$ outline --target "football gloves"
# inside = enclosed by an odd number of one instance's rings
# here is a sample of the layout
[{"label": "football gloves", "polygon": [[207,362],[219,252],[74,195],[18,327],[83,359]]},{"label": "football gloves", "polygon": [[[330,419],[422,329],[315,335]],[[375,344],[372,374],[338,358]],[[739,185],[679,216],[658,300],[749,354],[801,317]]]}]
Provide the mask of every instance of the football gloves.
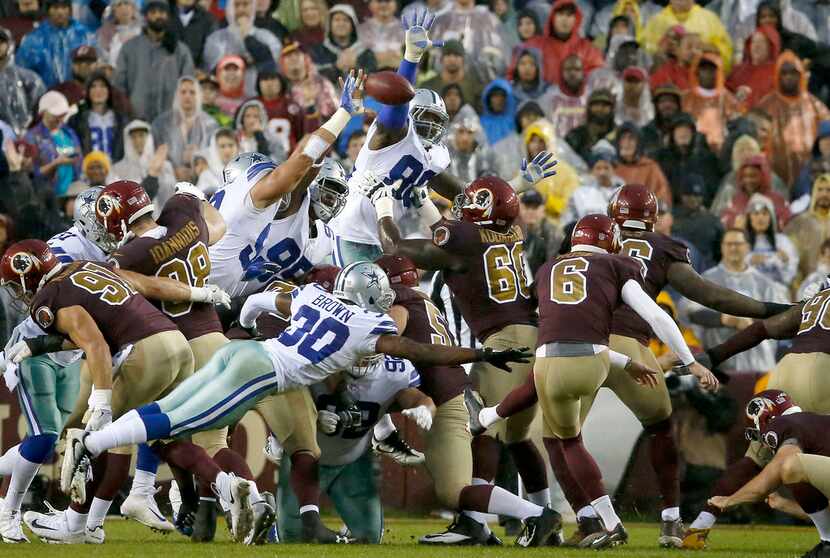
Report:
[{"label": "football gloves", "polygon": [[528,347],[524,347],[517,349],[496,350],[486,347],[482,349],[477,349],[477,360],[486,362],[504,371],[511,372],[511,368],[507,365],[512,362],[517,363],[530,363],[529,359],[533,356]]}]

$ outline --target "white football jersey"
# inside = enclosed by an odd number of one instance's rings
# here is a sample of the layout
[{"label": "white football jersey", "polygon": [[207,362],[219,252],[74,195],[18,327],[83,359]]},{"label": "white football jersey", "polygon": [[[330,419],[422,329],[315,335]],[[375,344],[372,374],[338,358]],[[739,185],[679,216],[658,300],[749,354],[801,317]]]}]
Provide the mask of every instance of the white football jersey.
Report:
[{"label": "white football jersey", "polygon": [[[385,355],[383,360],[376,362],[363,377],[347,380],[346,389],[355,401],[361,412],[360,424],[349,428],[343,429],[335,435],[326,435],[318,431],[317,436],[318,444],[321,449],[320,464],[334,466],[346,465],[355,461],[367,451],[374,426],[395,401],[398,392],[407,388],[417,388],[421,381],[419,374],[411,362],[405,359]],[[333,397],[326,394],[317,398],[317,408],[334,411],[336,407]]]},{"label": "white football jersey", "polygon": [[434,176],[444,171],[450,163],[449,152],[443,144],[435,145],[429,149],[425,148],[415,131],[412,119],[410,117],[407,135],[396,144],[377,150],[369,149],[370,141],[377,128],[374,122],[370,128],[366,140],[357,157],[354,169],[349,180],[349,195],[344,209],[330,224],[337,237],[349,241],[380,246],[376,212],[369,198],[362,194],[359,188],[365,173],[370,173],[390,185],[401,179],[402,183],[395,193],[394,216],[395,222],[418,220],[417,209],[410,206],[410,197],[412,188],[424,185]]},{"label": "white football jersey", "polygon": [[292,292],[291,315],[291,325],[277,337],[262,342],[274,365],[279,391],[286,390],[319,382],[336,373],[348,369],[365,357],[376,354],[375,346],[379,336],[386,334],[397,335],[397,328],[392,318],[386,314],[367,311],[356,305],[345,303],[315,284],[308,284]]},{"label": "white football jersey", "polygon": [[254,207],[250,194],[251,189],[263,178],[275,168],[276,164],[270,161],[265,161],[254,164],[234,181],[225,185],[212,196],[211,202],[223,217],[226,225],[226,232],[220,240],[209,248],[211,267],[209,282],[217,285],[234,297],[252,292],[244,277],[248,266],[255,259],[257,242],[266,227],[274,217],[279,207],[277,203],[262,209]]},{"label": "white football jersey", "polygon": [[[94,261],[102,262],[106,260],[106,255],[103,250],[94,243],[85,238],[76,227],[74,225],[66,231],[55,235],[46,242],[61,264],[67,264],[77,260]],[[19,340],[32,338],[47,334],[29,316],[15,327],[6,346],[7,350]],[[68,366],[83,356],[83,351],[77,350],[73,351],[63,351],[46,355],[57,364],[61,366]]]},{"label": "white football jersey", "polygon": [[[306,193],[297,213],[281,219],[276,218],[266,224],[257,238],[254,247],[254,254],[243,273],[242,279],[246,283],[239,294],[248,294],[260,291],[270,281],[276,279],[290,281],[306,274],[316,266],[329,263],[333,245],[333,234],[326,224],[318,220],[312,222],[309,212],[310,198]],[[315,226],[316,236],[311,239],[310,226]]]}]

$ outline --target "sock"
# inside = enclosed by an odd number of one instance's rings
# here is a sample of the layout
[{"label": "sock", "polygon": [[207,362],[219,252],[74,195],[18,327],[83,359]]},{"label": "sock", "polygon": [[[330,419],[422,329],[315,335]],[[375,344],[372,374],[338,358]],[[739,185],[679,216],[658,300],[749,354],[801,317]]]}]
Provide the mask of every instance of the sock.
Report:
[{"label": "sock", "polygon": [[690,526],[690,528],[695,529],[711,529],[717,521],[717,517],[709,512],[707,511],[701,511],[695,519]]},{"label": "sock", "polygon": [[479,422],[486,428],[488,428],[497,422],[503,419],[503,417],[499,416],[496,405],[492,407],[486,407],[481,409],[479,413]]},{"label": "sock", "polygon": [[592,505],[602,521],[606,530],[610,531],[617,527],[621,522],[614,509],[610,498],[608,495],[604,495],[591,502]]},{"label": "sock", "polygon": [[148,432],[141,417],[135,410],[131,410],[111,424],[101,430],[90,433],[84,440],[84,446],[95,456],[106,450],[121,446],[128,446],[148,442]]},{"label": "sock", "polygon": [[549,455],[551,466],[568,503],[576,510],[583,509],[590,506],[590,499],[580,485],[571,471],[566,458],[561,440],[554,438],[544,438],[543,440]]},{"label": "sock", "polygon": [[20,443],[8,449],[0,458],[0,476],[6,477],[12,475],[15,463],[19,454]]},{"label": "sock", "polygon": [[316,505],[311,504],[307,505],[304,505],[299,508],[300,515],[302,515],[309,512],[313,512],[319,514],[319,507]]},{"label": "sock", "polygon": [[531,373],[525,383],[512,390],[497,406],[497,412],[500,417],[507,418],[527,409],[533,406],[538,400],[538,396],[536,390],[534,375]]},{"label": "sock", "polygon": [[21,454],[17,459],[11,477],[11,483],[4,500],[6,510],[15,511],[19,511],[23,499],[41,464],[30,461]]},{"label": "sock", "polygon": [[545,488],[535,492],[528,492],[526,495],[528,500],[533,503],[543,507],[550,506],[551,501],[550,492],[549,488]]},{"label": "sock", "polygon": [[397,430],[397,429],[392,420],[391,416],[387,413],[378,421],[374,427],[374,437],[380,441],[384,440]]},{"label": "sock", "polygon": [[669,418],[645,428],[646,433],[649,437],[649,450],[651,463],[656,475],[663,503],[663,508],[676,508],[679,504],[679,460],[678,451],[673,433],[671,419]]},{"label": "sock", "polygon": [[680,507],[669,507],[662,510],[661,515],[661,521],[676,521],[680,519]]},{"label": "sock", "polygon": [[506,515],[523,520],[529,517],[539,516],[543,511],[543,508],[519,497],[500,487],[494,486],[490,498],[487,509],[488,512],[500,515]]},{"label": "sock", "polygon": [[[526,492],[536,494],[542,492],[548,488],[547,471],[547,467],[536,445],[530,440],[525,440],[508,444],[507,447],[511,455],[523,482]],[[549,493],[547,501],[549,504]]]},{"label": "sock", "polygon": [[830,509],[824,508],[823,510],[808,514],[819,532],[820,538],[823,541],[830,541]]},{"label": "sock", "polygon": [[251,470],[243,457],[235,451],[229,448],[221,448],[213,457],[214,462],[225,472],[232,472],[237,476],[249,480],[254,480]]},{"label": "sock", "polygon": [[221,500],[227,501],[231,501],[231,478],[229,474],[221,471],[215,476],[214,483],[217,492]]},{"label": "sock", "polygon": [[[729,466],[716,483],[712,491],[712,495],[720,495],[724,496],[733,494],[745,484],[751,480],[761,470],[756,463],[747,457],[742,457]],[[721,512],[718,508],[707,504],[703,509],[713,516],[718,517]]]},{"label": "sock", "polygon": [[592,502],[600,498],[606,494],[602,482],[601,473],[595,461],[583,444],[581,434],[576,437],[562,441],[562,446],[568,468],[572,473],[577,483]]},{"label": "sock", "polygon": [[155,494],[155,488],[156,474],[152,473],[136,468],[130,492],[132,493],[149,494]]},{"label": "sock", "polygon": [[319,464],[317,459],[313,455],[303,452],[296,452],[291,457],[291,470],[289,483],[301,507],[312,505],[319,508],[319,495],[320,491],[319,480]]},{"label": "sock", "polygon": [[85,513],[80,513],[70,507],[65,511],[68,527],[71,532],[76,533],[83,530],[87,523],[87,519],[88,515]]},{"label": "sock", "polygon": [[105,500],[95,497],[93,500],[88,517],[87,518],[86,525],[90,530],[103,525],[109,510],[112,504],[112,500]]},{"label": "sock", "polygon": [[486,535],[489,536],[491,531],[487,522],[487,514],[478,511],[464,510],[460,513],[466,516],[482,526],[484,530]]},{"label": "sock", "polygon": [[94,494],[98,498],[110,501],[117,495],[129,476],[132,455],[126,455],[109,452],[107,457],[106,468],[99,486]]},{"label": "sock", "polygon": [[491,436],[481,435],[472,439],[471,447],[473,460],[473,477],[481,479],[487,482],[492,481],[496,476],[498,469],[501,450],[500,443]]},{"label": "sock", "polygon": [[597,516],[595,509],[590,505],[586,505],[579,509],[576,515],[577,519],[584,518],[596,518]]}]

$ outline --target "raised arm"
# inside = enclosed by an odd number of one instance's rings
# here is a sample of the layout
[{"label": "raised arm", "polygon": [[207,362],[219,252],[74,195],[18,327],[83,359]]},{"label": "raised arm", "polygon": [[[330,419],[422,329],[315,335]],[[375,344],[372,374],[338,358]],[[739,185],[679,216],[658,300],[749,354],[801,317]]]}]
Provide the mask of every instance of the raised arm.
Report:
[{"label": "raised arm", "polygon": [[699,275],[688,263],[675,262],[669,269],[668,278],[670,285],[687,298],[704,306],[725,314],[736,316],[756,318],[767,318],[787,310],[792,305],[759,301],[712,282]]},{"label": "raised arm", "polygon": [[288,321],[291,316],[291,303],[292,297],[290,293],[268,291],[251,295],[247,298],[240,312],[239,319],[240,325],[245,328],[250,328],[254,326],[258,316],[263,313],[272,313]]}]

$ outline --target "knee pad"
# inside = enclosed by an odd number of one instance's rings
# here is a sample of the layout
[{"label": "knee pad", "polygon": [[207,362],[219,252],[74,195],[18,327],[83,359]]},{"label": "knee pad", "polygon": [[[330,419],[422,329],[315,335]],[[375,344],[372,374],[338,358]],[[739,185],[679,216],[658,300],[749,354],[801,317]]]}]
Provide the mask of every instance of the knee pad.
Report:
[{"label": "knee pad", "polygon": [[41,435],[27,436],[21,443],[19,449],[20,456],[33,463],[45,463],[51,458],[57,439],[57,434],[53,433],[39,434]]}]

